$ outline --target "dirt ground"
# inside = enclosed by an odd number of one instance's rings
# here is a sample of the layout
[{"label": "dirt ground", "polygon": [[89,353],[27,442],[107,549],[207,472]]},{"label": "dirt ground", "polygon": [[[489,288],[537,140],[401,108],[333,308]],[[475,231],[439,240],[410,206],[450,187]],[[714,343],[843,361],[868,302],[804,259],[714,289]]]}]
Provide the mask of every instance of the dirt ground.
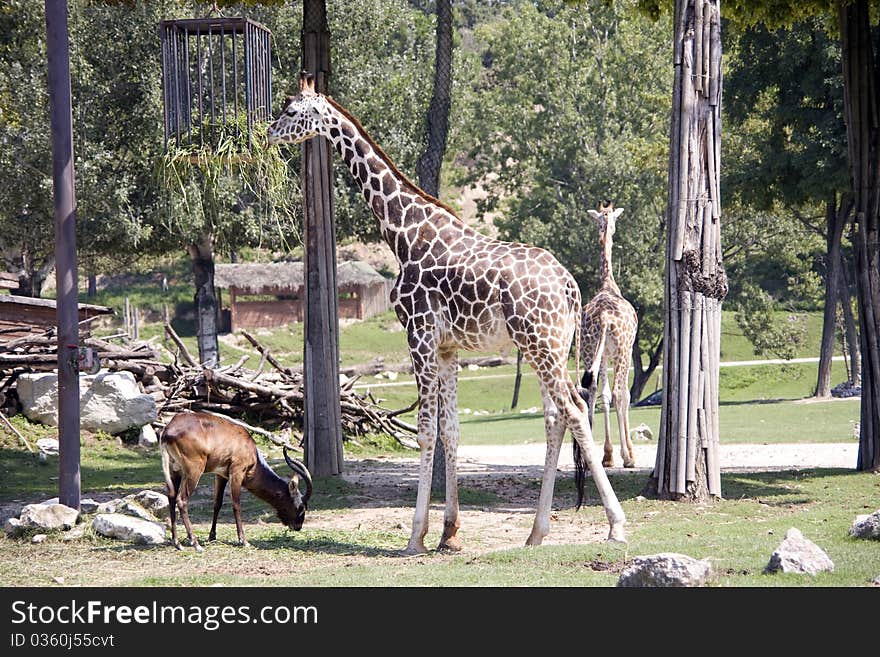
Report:
[{"label": "dirt ground", "polygon": [[[461,502],[461,534],[466,551],[478,553],[521,546],[529,534],[533,520],[543,468],[545,444],[536,443],[516,446],[462,446],[459,450],[459,486],[477,496],[483,493],[488,496],[486,504]],[[312,511],[308,522],[329,529],[349,530],[368,529],[400,532],[402,544],[408,539],[418,481],[418,460],[413,458],[379,457],[347,460],[343,478],[364,492],[350,497],[351,507],[343,511]],[[720,451],[722,471],[732,472],[821,467],[855,468],[857,444],[853,443],[831,444],[722,445]],[[554,513],[551,518],[551,533],[545,540],[546,545],[604,541],[607,535],[607,525],[597,499],[593,499],[578,513]],[[657,443],[635,445],[637,469],[611,468],[609,474],[645,476],[652,470]],[[443,502],[433,501],[430,508],[428,549],[443,525]],[[564,445],[558,468],[560,475],[571,479],[573,469],[571,451]],[[556,493],[553,508],[570,510],[574,501]]]}]

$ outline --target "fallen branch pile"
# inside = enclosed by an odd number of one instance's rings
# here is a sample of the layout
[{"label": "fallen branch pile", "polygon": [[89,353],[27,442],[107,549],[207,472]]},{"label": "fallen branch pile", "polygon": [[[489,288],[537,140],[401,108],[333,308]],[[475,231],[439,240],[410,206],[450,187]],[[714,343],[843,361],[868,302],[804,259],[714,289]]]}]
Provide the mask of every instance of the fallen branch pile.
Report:
[{"label": "fallen branch pile", "polygon": [[[277,441],[272,432],[259,427],[267,427],[275,431],[289,431],[301,435],[303,423],[303,388],[301,372],[284,367],[250,334],[244,334],[262,356],[255,370],[245,368],[246,355],[234,364],[215,368],[201,367],[170,325],[165,324],[166,334],[176,347],[173,362],[162,362],[158,347],[152,344],[157,338],[136,344],[118,345],[107,339],[85,338],[81,343],[97,351],[102,369],[132,372],[144,392],[154,397],[159,408],[159,424],[164,425],[174,413],[184,410],[210,411],[237,419],[249,429]],[[390,435],[408,447],[416,446],[411,437],[417,428],[399,418],[416,406],[397,410],[386,409],[369,393],[360,395],[352,389],[357,377],[347,380],[340,390],[343,432],[347,438],[379,433]],[[51,371],[57,364],[56,338],[50,333],[4,341],[0,334],[0,409],[8,405],[5,395],[23,371]]]}]

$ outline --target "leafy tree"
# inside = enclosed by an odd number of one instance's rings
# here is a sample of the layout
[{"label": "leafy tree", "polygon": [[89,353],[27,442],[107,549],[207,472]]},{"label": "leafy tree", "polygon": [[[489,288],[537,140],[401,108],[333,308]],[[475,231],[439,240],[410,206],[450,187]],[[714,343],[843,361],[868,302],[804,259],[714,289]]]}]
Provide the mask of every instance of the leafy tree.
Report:
[{"label": "leafy tree", "polygon": [[570,6],[560,2],[518,3],[501,11],[496,19],[476,26],[473,37],[483,65],[467,103],[468,125],[458,133],[455,142],[468,152],[461,182],[483,186],[489,193],[480,210],[500,212],[495,222],[502,236],[547,247],[575,275],[587,299],[598,289],[599,257],[597,234],[586,212],[604,198],[627,210],[618,221],[614,258],[618,285],[637,310],[640,323],[635,350],[635,378],[631,394],[637,399],[661,355],[662,260],[667,167],[670,72],[668,64],[668,31],[633,11],[634,2],[605,3],[597,0]]},{"label": "leafy tree", "polygon": [[[871,11],[878,3],[867,0],[775,0],[771,2],[751,0],[733,0],[725,5],[726,15],[745,25],[763,24],[771,28],[786,26],[814,17],[820,17],[838,26],[842,46],[843,104],[847,138],[847,157],[852,187],[855,220],[853,238],[856,288],[859,306],[860,345],[862,368],[862,395],[860,429],[860,445],[857,470],[880,471],[880,309],[880,278],[877,274],[880,257],[880,179],[873,173],[880,169],[880,137],[878,111],[880,104],[876,80],[878,42],[873,33]],[[654,15],[659,15],[661,6],[658,0],[640,0],[640,5]]]},{"label": "leafy tree", "polygon": [[[839,42],[828,35],[826,21],[816,17],[773,32],[762,25],[746,28],[735,41],[735,52],[726,81],[727,112],[735,124],[734,130],[748,132],[749,148],[733,149],[727,161],[725,188],[751,208],[760,212],[781,205],[780,212],[796,217],[803,225],[800,231],[809,230],[825,237],[825,313],[816,396],[830,396],[831,359],[834,343],[836,318],[841,276],[841,242],[851,205],[846,157],[846,146]],[[795,249],[814,240],[807,238],[788,241]],[[776,252],[788,257],[793,251],[791,247]],[[851,302],[847,293],[840,301],[846,307]],[[809,272],[803,272],[802,280],[810,280]],[[773,332],[785,331],[779,325]],[[791,223],[777,216],[775,220]]]}]

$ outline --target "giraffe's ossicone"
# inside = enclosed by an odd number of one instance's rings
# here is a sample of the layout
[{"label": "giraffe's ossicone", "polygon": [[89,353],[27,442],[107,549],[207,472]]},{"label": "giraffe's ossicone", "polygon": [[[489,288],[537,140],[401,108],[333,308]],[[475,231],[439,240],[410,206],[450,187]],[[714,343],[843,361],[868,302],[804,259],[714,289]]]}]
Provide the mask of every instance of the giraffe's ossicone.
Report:
[{"label": "giraffe's ossicone", "polygon": [[331,98],[315,92],[309,75],[303,74],[300,93],[288,99],[279,117],[268,128],[269,143],[298,143],[313,137],[327,138],[338,151],[378,221],[382,235],[398,260],[400,271],[390,299],[406,332],[419,396],[418,441],[421,450],[418,493],[408,553],[424,552],[434,448],[438,432],[446,453],[446,506],[440,548],[461,549],[457,533],[460,527],[456,467],[459,432],[457,405],[457,350],[485,350],[516,346],[539,376],[544,404],[547,450],[542,484],[534,525],[527,544],[539,544],[548,532],[556,468],[565,428],[569,428],[581,446],[606,511],[612,540],[625,541],[623,511],[601,465],[593,456],[594,447],[586,407],[566,369],[570,348],[579,327],[581,300],[579,289],[571,274],[546,250],[522,244],[505,242],[482,235],[463,223],[447,205],[425,193],[400,172],[354,118]]}]

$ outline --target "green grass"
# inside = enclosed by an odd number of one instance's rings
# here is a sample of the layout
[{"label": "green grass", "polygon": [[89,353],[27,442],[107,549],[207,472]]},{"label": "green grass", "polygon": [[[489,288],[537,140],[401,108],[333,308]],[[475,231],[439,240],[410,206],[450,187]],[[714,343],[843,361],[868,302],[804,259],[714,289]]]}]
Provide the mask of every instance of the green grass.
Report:
[{"label": "green grass", "polygon": [[[408,527],[361,524],[351,528],[325,527],[313,517],[300,532],[289,532],[271,519],[265,508],[246,495],[244,509],[247,536],[255,548],[245,549],[234,546],[234,526],[228,521],[218,527],[218,539],[201,556],[189,549],[179,552],[168,547],[140,548],[101,538],[87,530],[82,540],[65,542],[56,534],[37,547],[25,540],[0,540],[0,578],[7,585],[51,585],[53,576],[63,575],[67,585],[153,586],[234,585],[285,586],[613,586],[620,572],[635,555],[672,551],[710,560],[713,566],[712,586],[868,586],[877,573],[876,542],[852,539],[846,533],[856,514],[874,511],[880,492],[880,479],[873,475],[830,469],[727,474],[722,478],[726,499],[704,505],[637,499],[645,478],[632,474],[612,475],[612,483],[628,516],[628,546],[587,541],[590,531],[605,531],[604,511],[594,501],[576,513],[572,506],[573,485],[569,477],[559,480],[551,536],[572,523],[583,530],[584,540],[533,548],[477,549],[482,529],[474,515],[460,532],[466,551],[455,555],[433,552],[413,559],[399,556],[408,536]],[[835,571],[815,576],[762,573],[770,555],[790,527],[797,527],[827,552],[835,564]],[[197,533],[205,534],[210,514],[208,496],[192,509]],[[333,508],[348,494],[370,492],[349,484],[331,491]],[[527,505],[518,519],[518,538],[525,539],[532,511]],[[507,500],[484,498],[480,504],[505,504]],[[435,541],[440,528],[432,527],[427,540]],[[317,509],[324,492],[315,495]]]}]

